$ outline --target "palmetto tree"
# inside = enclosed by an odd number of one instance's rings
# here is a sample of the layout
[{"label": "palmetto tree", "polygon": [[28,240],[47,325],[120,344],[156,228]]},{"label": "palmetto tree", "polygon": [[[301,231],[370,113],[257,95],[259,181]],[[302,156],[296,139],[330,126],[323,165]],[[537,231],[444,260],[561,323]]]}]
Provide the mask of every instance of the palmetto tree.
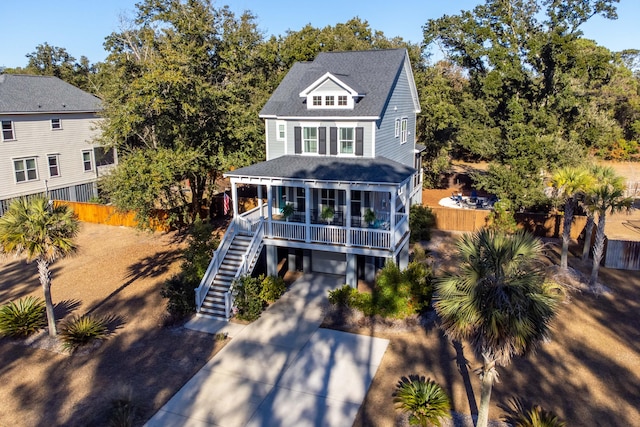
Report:
[{"label": "palmetto tree", "polygon": [[590,173],[593,177],[591,185],[586,191],[581,201],[581,204],[586,213],[587,219],[585,227],[585,240],[583,245],[582,258],[583,261],[587,261],[591,247],[591,238],[595,221],[596,207],[592,204],[590,204],[592,190],[603,183],[607,182],[620,187],[624,189],[624,181],[618,176],[613,168],[607,166],[593,165],[590,169]]},{"label": "palmetto tree", "polygon": [[486,427],[488,420],[488,412],[492,386],[498,375],[497,366],[507,366],[513,356],[521,355],[532,349],[547,336],[550,322],[556,312],[560,296],[555,286],[545,283],[543,265],[545,257],[543,244],[529,233],[520,231],[513,235],[508,235],[502,232],[483,229],[472,234],[464,235],[457,244],[459,255],[461,259],[460,272],[447,275],[437,281],[435,289],[435,308],[441,320],[441,326],[449,338],[457,340],[468,339],[478,358],[482,357],[483,365],[480,375],[481,381],[481,399],[479,407],[477,426]]},{"label": "palmetto tree", "polygon": [[564,201],[564,215],[562,241],[561,260],[560,264],[561,268],[566,270],[568,267],[568,249],[570,241],[570,233],[574,215],[574,211],[577,204],[577,198],[587,190],[592,184],[594,178],[586,168],[565,167],[554,173],[551,180],[551,184],[557,192],[557,196]]},{"label": "palmetto tree", "polygon": [[43,288],[45,300],[49,331],[50,336],[56,336],[56,329],[51,292],[51,277],[49,265],[57,259],[68,255],[76,250],[73,239],[77,233],[79,224],[73,213],[68,207],[63,205],[55,206],[51,205],[45,197],[35,197],[30,199],[22,198],[13,201],[4,216],[0,218],[0,252],[26,255],[28,261],[36,261],[38,269],[40,282]]},{"label": "palmetto tree", "polygon": [[598,215],[598,221],[593,252],[593,263],[589,286],[594,287],[597,282],[599,271],[600,263],[604,254],[604,246],[606,217],[607,213],[614,213],[630,209],[633,203],[633,199],[625,196],[625,187],[623,177],[615,177],[617,178],[601,182],[591,190],[586,199],[586,204],[592,208]]}]

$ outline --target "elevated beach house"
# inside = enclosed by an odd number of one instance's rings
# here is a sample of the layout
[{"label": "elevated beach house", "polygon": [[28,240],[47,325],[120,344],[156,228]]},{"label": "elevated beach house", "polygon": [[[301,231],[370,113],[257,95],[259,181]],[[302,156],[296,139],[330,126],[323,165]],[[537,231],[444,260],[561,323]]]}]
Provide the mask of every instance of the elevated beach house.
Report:
[{"label": "elevated beach house", "polygon": [[1,125],[0,146],[0,216],[4,213],[12,199],[22,196],[47,193],[51,199],[78,201],[87,201],[97,195],[96,182],[99,175],[113,165],[116,161],[113,150],[106,151],[89,143],[97,133],[98,114],[102,105],[98,98],[55,77],[43,76],[0,74],[0,121]]},{"label": "elevated beach house", "polygon": [[[345,283],[356,286],[358,279],[372,280],[376,271],[390,258],[403,267],[408,263],[409,225],[408,220],[410,203],[421,203],[421,147],[415,141],[416,114],[420,111],[418,96],[407,51],[403,49],[321,53],[311,62],[295,63],[261,111],[266,130],[266,161],[225,173],[231,183],[233,219],[196,294],[198,313],[229,318],[232,304],[229,288],[234,278],[252,272],[257,262],[265,262],[267,274],[276,274],[280,262],[286,260],[290,269],[343,275]],[[258,207],[242,214],[238,212],[237,189],[239,185],[257,187]]]}]

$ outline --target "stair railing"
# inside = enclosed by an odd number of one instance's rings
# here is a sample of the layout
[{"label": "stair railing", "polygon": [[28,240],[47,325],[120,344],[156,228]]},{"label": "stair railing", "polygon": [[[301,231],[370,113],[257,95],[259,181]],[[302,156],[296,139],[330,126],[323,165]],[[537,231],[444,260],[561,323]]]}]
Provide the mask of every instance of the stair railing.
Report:
[{"label": "stair railing", "polygon": [[261,216],[255,225],[255,231],[249,244],[246,252],[242,256],[242,260],[229,289],[225,294],[225,315],[227,320],[230,318],[234,302],[234,296],[235,284],[239,281],[240,277],[249,273],[249,268],[255,258],[259,256],[259,252],[264,234],[264,218]]},{"label": "stair railing", "polygon": [[220,267],[233,240],[238,231],[238,228],[234,219],[231,223],[217,249],[213,252],[213,256],[205,273],[199,285],[195,290],[196,307],[196,311],[199,312],[206,296]]}]

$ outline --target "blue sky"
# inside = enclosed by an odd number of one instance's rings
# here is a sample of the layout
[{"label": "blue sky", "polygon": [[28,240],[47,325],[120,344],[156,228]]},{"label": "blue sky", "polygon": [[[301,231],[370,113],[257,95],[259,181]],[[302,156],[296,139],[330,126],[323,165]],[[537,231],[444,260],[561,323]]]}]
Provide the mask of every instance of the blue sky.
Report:
[{"label": "blue sky", "polygon": [[[132,16],[136,0],[13,0],[2,0],[2,24],[0,31],[3,41],[0,53],[0,66],[12,67],[25,66],[27,62],[25,55],[34,51],[36,46],[45,42],[54,46],[63,47],[78,60],[83,54],[93,63],[105,60],[106,53],[103,48],[104,38],[112,32],[118,31],[120,24],[119,16],[126,14]],[[372,28],[383,32],[387,37],[400,36],[409,41],[416,43],[422,42],[422,27],[429,18],[437,18],[445,14],[455,14],[462,9],[471,9],[482,0],[319,0],[229,0],[214,2],[217,7],[227,3],[236,14],[248,9],[255,13],[260,28],[268,35],[283,35],[287,29],[298,30],[308,23],[318,27],[344,22],[355,16],[368,21]],[[595,17],[583,27],[585,36],[614,51],[630,48],[640,48],[640,31],[638,21],[640,14],[640,0],[621,0],[618,6],[618,20],[611,21]]]}]

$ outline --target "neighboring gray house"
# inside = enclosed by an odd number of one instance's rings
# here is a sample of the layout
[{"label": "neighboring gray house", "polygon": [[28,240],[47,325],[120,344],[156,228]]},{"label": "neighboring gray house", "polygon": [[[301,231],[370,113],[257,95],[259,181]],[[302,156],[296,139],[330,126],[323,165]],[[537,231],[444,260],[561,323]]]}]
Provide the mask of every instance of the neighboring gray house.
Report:
[{"label": "neighboring gray house", "polygon": [[0,146],[0,216],[5,212],[11,200],[17,197],[47,192],[51,199],[78,201],[87,201],[97,195],[96,182],[98,176],[116,162],[115,153],[90,144],[97,132],[98,114],[102,105],[98,98],[55,77],[43,76],[0,74],[0,121],[1,125]]},{"label": "neighboring gray house", "polygon": [[[313,62],[295,63],[259,114],[265,120],[267,161],[225,173],[231,182],[234,218],[196,294],[198,313],[229,318],[232,301],[229,287],[233,279],[252,271],[264,247],[267,274],[276,274],[279,262],[288,259],[288,269],[302,268],[306,272],[319,272],[345,275],[345,283],[356,287],[358,279],[373,280],[376,271],[389,258],[403,267],[408,263],[409,226],[408,221],[410,203],[421,203],[421,147],[415,141],[416,116],[420,111],[419,100],[407,51],[403,49],[320,53]],[[240,215],[237,202],[237,185],[257,186],[259,207]]]}]

